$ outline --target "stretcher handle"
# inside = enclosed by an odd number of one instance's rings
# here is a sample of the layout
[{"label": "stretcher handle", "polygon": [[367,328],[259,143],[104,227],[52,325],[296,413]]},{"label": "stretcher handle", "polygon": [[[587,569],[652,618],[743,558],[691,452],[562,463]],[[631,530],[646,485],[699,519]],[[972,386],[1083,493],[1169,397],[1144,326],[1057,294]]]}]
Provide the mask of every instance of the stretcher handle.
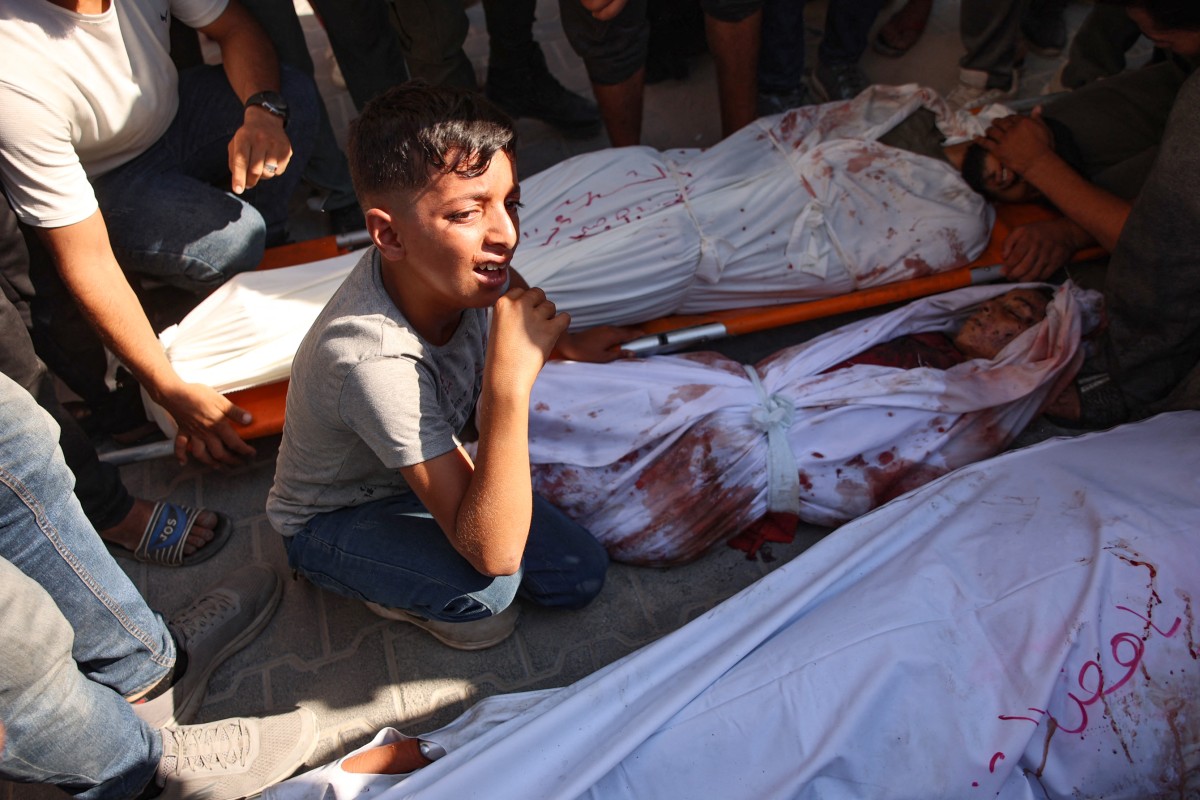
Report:
[{"label": "stretcher handle", "polygon": [[843,295],[781,306],[752,308],[720,313],[721,320],[664,331],[638,338],[622,345],[621,350],[640,356],[672,352],[696,344],[729,336],[745,334],[926,296],[972,285],[991,282],[1000,279],[1002,264],[978,267],[966,267],[933,275],[860,290]]}]

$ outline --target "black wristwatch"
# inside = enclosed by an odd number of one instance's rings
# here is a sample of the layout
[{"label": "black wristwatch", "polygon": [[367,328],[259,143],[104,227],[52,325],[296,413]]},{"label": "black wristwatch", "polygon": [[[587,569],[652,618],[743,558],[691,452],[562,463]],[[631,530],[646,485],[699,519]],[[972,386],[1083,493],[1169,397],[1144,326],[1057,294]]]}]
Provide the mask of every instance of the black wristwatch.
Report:
[{"label": "black wristwatch", "polygon": [[281,118],[285,127],[289,117],[289,108],[286,100],[280,93],[268,90],[255,93],[245,101],[244,107],[249,108],[253,106],[261,107],[274,116]]}]

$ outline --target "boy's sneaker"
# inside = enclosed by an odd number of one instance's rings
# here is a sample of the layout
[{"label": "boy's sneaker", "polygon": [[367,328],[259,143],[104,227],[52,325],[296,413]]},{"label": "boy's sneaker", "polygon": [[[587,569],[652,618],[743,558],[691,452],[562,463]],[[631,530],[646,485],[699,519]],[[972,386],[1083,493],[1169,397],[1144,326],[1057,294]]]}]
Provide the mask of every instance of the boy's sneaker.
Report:
[{"label": "boy's sneaker", "polygon": [[282,597],[282,582],[274,569],[264,563],[252,563],[229,574],[225,579],[202,594],[196,601],[173,617],[168,623],[177,645],[187,656],[186,668],[176,682],[162,694],[133,706],[136,715],[153,727],[163,727],[185,723],[193,717],[203,697],[210,676],[219,664],[254,639],[271,618]]},{"label": "boy's sneaker", "polygon": [[825,102],[853,99],[869,86],[869,81],[856,63],[846,64],[825,64],[818,62],[812,72],[810,80],[813,90]]},{"label": "boy's sneaker", "polygon": [[402,609],[387,607],[365,600],[366,607],[379,616],[390,620],[406,622],[421,628],[449,647],[461,650],[479,650],[489,648],[503,641],[513,633],[519,614],[519,608],[515,602],[497,614],[479,620],[455,623],[427,619]]},{"label": "boy's sneaker", "polygon": [[990,86],[990,75],[986,71],[961,69],[958,86],[946,96],[946,102],[953,108],[970,111],[982,108],[992,103],[1001,102],[1016,95],[1019,87],[1017,74],[1014,70],[1007,87]]},{"label": "boy's sneaker", "polygon": [[159,800],[179,800],[199,798],[206,800],[233,800],[253,795],[287,778],[304,764],[316,749],[319,733],[315,715],[307,709],[298,708],[289,713],[259,718],[234,718],[201,725],[162,728],[163,753],[157,775],[164,787]]}]

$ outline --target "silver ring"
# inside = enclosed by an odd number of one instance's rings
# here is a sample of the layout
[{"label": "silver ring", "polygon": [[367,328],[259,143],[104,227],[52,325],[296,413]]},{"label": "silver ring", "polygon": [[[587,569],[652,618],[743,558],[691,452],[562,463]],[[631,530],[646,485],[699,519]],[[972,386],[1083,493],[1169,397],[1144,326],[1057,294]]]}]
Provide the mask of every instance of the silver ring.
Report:
[{"label": "silver ring", "polygon": [[269,175],[274,175],[277,171],[278,167],[277,164],[272,163],[268,163],[264,165],[264,172]]}]

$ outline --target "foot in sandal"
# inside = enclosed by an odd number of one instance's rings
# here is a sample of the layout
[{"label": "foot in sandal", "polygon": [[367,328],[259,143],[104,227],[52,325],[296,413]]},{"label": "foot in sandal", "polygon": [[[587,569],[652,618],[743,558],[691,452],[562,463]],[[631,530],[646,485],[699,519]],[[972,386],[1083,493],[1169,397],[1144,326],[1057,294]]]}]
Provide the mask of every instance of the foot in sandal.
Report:
[{"label": "foot in sandal", "polygon": [[129,513],[118,525],[100,532],[110,553],[115,556],[163,566],[188,566],[202,562],[215,555],[228,540],[233,526],[229,518],[216,512],[188,507],[166,501],[153,502],[137,498]]}]

